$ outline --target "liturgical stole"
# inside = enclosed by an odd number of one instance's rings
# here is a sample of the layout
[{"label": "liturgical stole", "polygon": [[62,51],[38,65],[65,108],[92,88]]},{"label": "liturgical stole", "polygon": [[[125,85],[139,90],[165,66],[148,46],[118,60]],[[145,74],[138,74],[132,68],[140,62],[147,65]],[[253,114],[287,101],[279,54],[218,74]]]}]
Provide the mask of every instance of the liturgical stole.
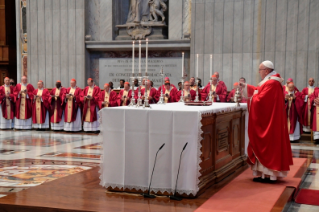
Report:
[{"label": "liturgical stole", "polygon": [[165,103],[168,103],[168,98],[166,96],[167,93],[169,95],[171,90],[172,89],[168,90],[165,90],[164,99]]},{"label": "liturgical stole", "polygon": [[43,91],[43,88],[42,90],[38,89],[37,96],[38,96],[36,100],[36,120],[37,124],[41,124],[41,99]]},{"label": "liturgical stole", "polygon": [[[6,98],[6,105],[7,115],[7,119],[11,119],[11,103],[9,99],[10,98]],[[11,86],[5,86],[4,84],[5,90],[5,94],[11,94],[10,87]]]},{"label": "liturgical stole", "polygon": [[[311,102],[309,98],[308,99],[307,103],[308,105],[308,118],[307,116],[308,126],[312,125],[311,124]],[[308,87],[308,97],[314,92],[314,88]]]},{"label": "liturgical stole", "polygon": [[[67,102],[67,108],[68,106],[67,115],[67,122],[70,123],[72,119],[73,107],[73,102],[74,96],[70,96]],[[75,91],[75,88],[72,88],[72,86],[69,92],[69,94],[70,94],[74,95]]]},{"label": "liturgical stole", "polygon": [[128,94],[129,91],[123,90],[123,95],[124,97],[125,95],[124,100],[122,104],[122,106],[126,106]]},{"label": "liturgical stole", "polygon": [[[21,101],[20,102],[20,119],[24,120],[25,118],[25,110],[26,102],[27,94],[23,93],[21,93],[20,96]],[[22,91],[26,90],[26,86],[22,85],[24,84],[19,84],[21,85],[21,91]]]},{"label": "liturgical stole", "polygon": [[57,107],[57,98],[60,94],[60,92],[61,86],[60,89],[56,88],[55,95],[55,101],[54,116],[54,123],[57,123],[57,118],[58,114]]},{"label": "liturgical stole", "polygon": [[[184,92],[183,90],[184,97],[188,97],[189,94],[190,96],[190,91],[188,91],[184,89]],[[190,98],[185,99],[186,102],[189,102],[190,100]]]},{"label": "liturgical stole", "polygon": [[104,103],[105,101],[104,107],[108,107],[109,105],[110,104],[105,102],[109,102],[109,92],[106,92],[105,90],[105,94]]},{"label": "liturgical stole", "polygon": [[[90,102],[92,100],[88,100],[87,105],[88,103],[87,111],[85,119],[85,122],[91,122],[91,117]],[[89,86],[88,93],[87,91],[87,96],[91,96],[92,98],[93,94],[93,90],[94,86],[93,88]]]},{"label": "liturgical stole", "polygon": [[[215,92],[216,92],[217,84],[216,85],[216,86],[212,84],[211,87],[212,93]],[[212,98],[212,102],[214,102],[215,98]]]}]

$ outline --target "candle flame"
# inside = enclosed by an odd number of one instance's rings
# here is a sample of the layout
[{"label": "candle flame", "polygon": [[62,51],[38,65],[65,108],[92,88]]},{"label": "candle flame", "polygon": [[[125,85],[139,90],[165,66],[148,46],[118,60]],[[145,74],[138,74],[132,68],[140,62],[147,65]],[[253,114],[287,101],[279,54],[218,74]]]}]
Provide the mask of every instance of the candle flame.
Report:
[{"label": "candle flame", "polygon": [[141,44],[141,40],[139,40],[139,44]]}]

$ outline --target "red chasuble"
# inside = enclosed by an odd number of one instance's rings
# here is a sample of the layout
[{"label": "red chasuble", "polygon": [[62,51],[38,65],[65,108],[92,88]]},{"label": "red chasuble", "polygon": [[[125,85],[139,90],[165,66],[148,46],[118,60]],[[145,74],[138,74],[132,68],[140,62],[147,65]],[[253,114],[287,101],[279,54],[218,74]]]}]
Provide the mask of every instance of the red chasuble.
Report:
[{"label": "red chasuble", "polygon": [[[226,102],[227,90],[226,86],[224,86],[222,81],[220,81],[216,86],[212,85],[212,92],[214,92],[214,90],[219,97],[220,102]],[[209,99],[210,87],[210,83],[208,83],[202,91],[201,95],[202,101],[207,101]],[[217,97],[215,97],[214,100],[214,102],[217,102]],[[219,83],[222,82],[222,84]]]},{"label": "red chasuble", "polygon": [[[159,93],[156,89],[151,87],[149,91],[148,89],[148,96],[151,96],[153,99],[149,101],[149,104],[154,104],[158,102],[159,98]],[[134,95],[135,95],[134,97],[137,101],[138,97],[138,90],[135,90]],[[145,88],[142,88],[141,91],[141,96],[144,96],[145,94]],[[144,101],[143,102],[144,104]]]},{"label": "red chasuble", "polygon": [[[50,122],[53,123],[58,123],[62,120],[62,116],[65,104],[63,100],[63,96],[66,91],[66,89],[65,88],[61,86],[60,89],[54,88],[51,90],[50,95],[51,95],[49,99],[50,107]],[[55,96],[56,97],[51,97],[51,96]]]},{"label": "red chasuble", "polygon": [[[4,85],[3,84],[0,88],[0,102],[2,110],[2,116],[6,119],[13,119],[14,117],[14,88],[13,86],[9,86],[7,87]],[[9,98],[6,98],[6,94],[8,94],[9,92]]]},{"label": "red chasuble", "polygon": [[[234,99],[233,100],[230,98],[234,98],[235,94],[236,90],[237,89],[233,89],[228,95],[227,98],[227,102],[233,102]],[[245,97],[241,97],[241,99],[240,103],[247,103],[247,99]]]},{"label": "red chasuble", "polygon": [[[49,101],[50,95],[49,91],[46,89],[41,90],[37,89],[33,91],[33,99],[32,116],[32,120],[34,124],[41,124],[45,123],[46,115],[50,107]],[[35,96],[39,96],[38,97],[36,100]],[[41,102],[41,98],[42,96],[42,100]]]},{"label": "red chasuble", "polygon": [[[171,90],[166,90],[165,86],[163,90],[164,91],[164,95],[163,93],[164,98],[164,102],[166,103],[170,103],[177,102],[177,95],[178,91],[175,87],[171,86],[170,89]],[[167,99],[166,94],[169,94],[170,98],[168,98]],[[159,93],[158,93],[159,95],[161,94]]]},{"label": "red chasuble", "polygon": [[[74,122],[76,119],[78,109],[79,107],[82,112],[82,105],[81,98],[83,94],[82,93],[82,89],[78,87],[76,87],[73,89],[70,87],[66,89],[66,90],[62,97],[62,101],[65,102],[64,121],[68,123]],[[72,94],[72,95],[68,100],[66,97],[67,94]]]},{"label": "red chasuble", "polygon": [[284,97],[281,84],[281,78],[279,74],[277,74],[263,80],[261,84],[257,88],[247,84],[247,96],[252,98],[248,103],[249,114],[248,131],[249,139],[250,139],[248,147],[248,158],[247,162],[252,165],[256,163],[256,158],[264,166],[269,169],[277,171],[288,171],[290,170],[289,166],[293,164],[291,147],[287,127],[287,117],[285,111],[285,106]]},{"label": "red chasuble", "polygon": [[[85,122],[93,122],[97,121],[96,109],[99,105],[100,92],[100,88],[98,86],[94,85],[94,87],[87,86],[83,91],[83,96],[81,99],[81,100],[83,103],[83,115],[82,120]],[[84,100],[84,96],[85,97],[89,95],[93,97],[92,98],[91,100],[88,99]]]},{"label": "red chasuble", "polygon": [[302,90],[302,93],[301,91],[303,101],[304,101],[306,96],[308,96],[307,102],[304,102],[304,106],[302,110],[302,119],[300,121],[302,124],[303,125],[308,127],[311,126],[311,110],[312,106],[311,103],[310,96],[314,91],[315,88],[313,88],[307,87]]},{"label": "red chasuble", "polygon": [[[289,134],[293,134],[295,130],[297,122],[297,120],[300,122],[302,115],[303,101],[301,93],[297,91],[294,91],[294,93],[296,97],[295,99],[291,98],[290,98],[287,100],[285,100],[285,106],[287,117],[288,123],[287,121],[288,130]],[[284,96],[290,94],[286,91],[284,91]]]},{"label": "red chasuble", "polygon": [[[99,108],[101,109],[105,107],[116,107],[118,106],[117,101],[117,94],[116,92],[112,90],[108,93],[107,94],[105,90],[103,91],[101,91],[99,101]],[[102,103],[105,102],[109,102],[109,104],[103,106]]]},{"label": "red chasuble", "polygon": [[[17,84],[14,90],[15,102],[16,102],[15,107],[15,115],[17,119],[22,119],[20,120],[28,119],[32,117],[32,108],[33,94],[34,88],[31,84],[27,84],[27,86],[23,86],[20,82],[19,84]],[[27,90],[27,93],[25,94],[20,94],[18,93],[22,90]],[[30,97],[28,98],[27,99],[27,94]]]},{"label": "red chasuble", "polygon": [[[183,93],[184,97],[187,97],[189,94],[190,99],[188,100],[193,101],[194,101],[196,96],[196,92],[195,91],[191,89],[188,91],[184,89]],[[181,97],[181,91],[178,91],[176,98],[178,98],[175,100],[179,101]]]},{"label": "red chasuble", "polygon": [[314,104],[314,100],[317,98],[319,98],[319,88],[316,87],[314,91],[310,96],[309,98],[310,98],[312,108],[311,113],[312,111],[311,120],[311,129],[314,131],[319,132],[319,106],[315,106]]},{"label": "red chasuble", "polygon": [[[131,90],[125,91],[127,90],[121,90],[118,95],[117,98],[117,105],[120,106],[126,106],[130,104],[130,100],[128,100],[132,98],[132,92]],[[122,96],[125,96],[126,98],[126,100],[124,101],[122,101]]]},{"label": "red chasuble", "polygon": [[[161,89],[165,89],[165,85],[163,85],[158,88],[158,92],[160,92],[163,90]],[[176,88],[176,86],[172,84],[170,84],[171,87]],[[159,93],[159,94],[160,94],[161,93]]]}]

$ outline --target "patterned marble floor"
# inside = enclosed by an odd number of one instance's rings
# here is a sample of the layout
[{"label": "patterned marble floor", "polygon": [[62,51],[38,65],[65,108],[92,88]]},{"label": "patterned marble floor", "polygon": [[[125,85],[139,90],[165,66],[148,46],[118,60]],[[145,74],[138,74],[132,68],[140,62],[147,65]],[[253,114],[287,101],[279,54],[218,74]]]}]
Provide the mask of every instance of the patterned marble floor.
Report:
[{"label": "patterned marble floor", "polygon": [[97,135],[90,135],[82,133],[48,132],[30,131],[0,131],[0,198],[13,192],[17,192],[47,182],[76,173],[87,170],[99,165],[100,152],[101,148]]},{"label": "patterned marble floor", "polygon": [[[304,180],[300,186],[299,189],[303,188],[308,189],[319,190],[319,145],[314,144],[309,141],[300,141],[299,143],[293,144],[292,143],[292,147],[293,157],[306,158],[308,158],[309,167],[308,168],[305,179]],[[319,206],[315,206],[302,204],[298,204],[294,202],[292,202],[285,207],[285,211],[292,212],[318,212],[319,210]]]}]

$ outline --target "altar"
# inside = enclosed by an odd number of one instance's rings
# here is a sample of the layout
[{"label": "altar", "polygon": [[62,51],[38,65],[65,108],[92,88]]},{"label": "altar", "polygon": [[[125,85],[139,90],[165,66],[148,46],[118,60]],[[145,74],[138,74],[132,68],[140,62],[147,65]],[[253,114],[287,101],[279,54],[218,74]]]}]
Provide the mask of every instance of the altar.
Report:
[{"label": "altar", "polygon": [[185,144],[189,143],[182,155],[179,178],[177,185],[177,194],[188,197],[196,197],[208,187],[221,181],[241,167],[246,165],[246,157],[245,150],[248,142],[247,129],[247,104],[242,104],[238,107],[232,103],[215,103],[211,106],[186,106],[182,103],[172,103],[164,105],[152,105],[148,109],[130,107],[105,108],[100,111],[100,140],[103,144],[100,174],[100,185],[109,190],[143,193],[148,190],[156,152],[165,143],[164,147],[159,151],[151,188],[152,193],[165,195],[174,193],[176,179],[179,163],[180,154]]}]

